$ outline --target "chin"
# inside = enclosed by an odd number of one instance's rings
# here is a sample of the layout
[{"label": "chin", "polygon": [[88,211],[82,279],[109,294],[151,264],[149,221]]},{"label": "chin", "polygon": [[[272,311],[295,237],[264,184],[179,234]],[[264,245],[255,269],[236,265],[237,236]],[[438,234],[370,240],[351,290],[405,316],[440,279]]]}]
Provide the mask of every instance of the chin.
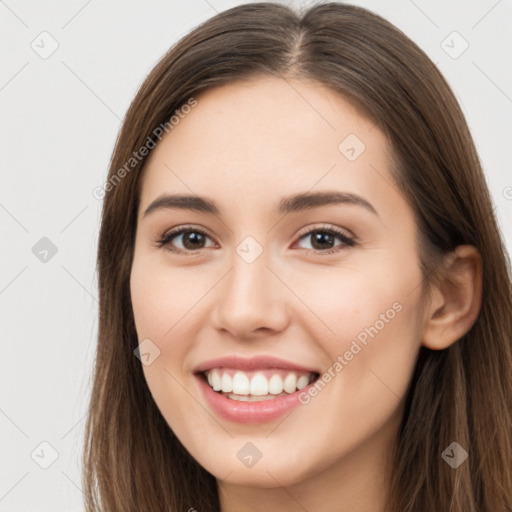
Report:
[{"label": "chin", "polygon": [[[309,462],[312,463],[306,467],[303,461],[299,462],[288,456],[295,453],[294,444],[280,452],[270,448],[261,450],[269,453],[267,458],[263,452],[258,461],[248,459],[245,466],[244,461],[244,453],[248,453],[252,450],[247,447],[245,452],[241,451],[252,441],[238,439],[231,442],[236,445],[236,449],[225,449],[216,457],[214,453],[209,457],[196,459],[203,467],[220,481],[228,483],[232,485],[247,486],[259,488],[273,488],[298,484],[314,475],[319,464],[314,464],[314,460]],[[226,456],[226,453],[232,453],[232,456]],[[261,446],[265,443],[256,441]],[[240,452],[240,457],[236,455]]]}]

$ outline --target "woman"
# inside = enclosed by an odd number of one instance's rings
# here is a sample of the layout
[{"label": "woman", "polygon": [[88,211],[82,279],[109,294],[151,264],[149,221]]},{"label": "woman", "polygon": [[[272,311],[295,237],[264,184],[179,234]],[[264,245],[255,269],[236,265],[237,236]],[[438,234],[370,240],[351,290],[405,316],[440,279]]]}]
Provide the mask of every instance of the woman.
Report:
[{"label": "woman", "polygon": [[88,511],[165,510],[229,511],[262,510],[430,511],[473,512],[512,510],[512,436],[511,277],[487,186],[467,124],[446,81],[424,53],[393,25],[363,8],[331,3],[314,6],[301,15],[281,5],[260,3],[232,8],[206,21],[170,49],[141,86],[127,114],[115,148],[107,181],[98,253],[100,304],[98,351],[84,451],[84,480]]}]

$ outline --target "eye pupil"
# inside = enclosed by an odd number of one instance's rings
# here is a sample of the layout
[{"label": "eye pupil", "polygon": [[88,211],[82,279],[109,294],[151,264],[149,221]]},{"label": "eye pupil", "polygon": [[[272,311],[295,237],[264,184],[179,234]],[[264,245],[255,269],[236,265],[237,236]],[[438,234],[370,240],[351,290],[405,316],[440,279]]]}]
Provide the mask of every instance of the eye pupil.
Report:
[{"label": "eye pupil", "polygon": [[[197,232],[192,231],[188,231],[183,234],[183,244],[186,248],[191,249],[193,250],[198,248],[198,244],[200,246],[202,241],[204,244],[204,239],[203,235]],[[189,247],[187,247],[187,243],[192,240],[192,245]]]},{"label": "eye pupil", "polygon": [[313,247],[315,247],[315,243],[320,242],[320,246],[319,249],[321,250],[326,248],[325,244],[322,243],[327,241],[328,245],[329,243],[329,248],[331,247],[334,240],[334,238],[332,234],[325,232],[316,232],[316,234],[312,234],[314,242],[312,243]]}]

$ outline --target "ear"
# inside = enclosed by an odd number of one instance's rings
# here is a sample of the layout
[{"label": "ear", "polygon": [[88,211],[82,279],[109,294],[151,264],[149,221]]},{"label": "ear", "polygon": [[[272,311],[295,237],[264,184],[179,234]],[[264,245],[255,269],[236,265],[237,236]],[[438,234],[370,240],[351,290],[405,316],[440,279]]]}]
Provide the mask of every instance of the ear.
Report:
[{"label": "ear", "polygon": [[471,329],[477,318],[481,308],[482,276],[482,261],[479,251],[472,245],[461,245],[448,255],[448,263],[441,282],[433,287],[430,304],[426,316],[422,340],[422,344],[426,347],[433,350],[443,350],[461,338]]}]

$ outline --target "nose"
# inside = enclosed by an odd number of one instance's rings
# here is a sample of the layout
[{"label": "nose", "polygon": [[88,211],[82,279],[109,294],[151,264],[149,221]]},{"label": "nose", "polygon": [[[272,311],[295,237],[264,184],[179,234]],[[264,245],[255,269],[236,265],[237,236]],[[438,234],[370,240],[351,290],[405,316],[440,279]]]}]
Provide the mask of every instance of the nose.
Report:
[{"label": "nose", "polygon": [[289,308],[290,292],[280,279],[275,269],[270,269],[264,253],[252,263],[247,262],[237,254],[234,255],[232,267],[228,273],[216,287],[215,307],[213,315],[215,326],[218,330],[228,332],[236,339],[248,339],[268,336],[285,329],[289,322]]}]

